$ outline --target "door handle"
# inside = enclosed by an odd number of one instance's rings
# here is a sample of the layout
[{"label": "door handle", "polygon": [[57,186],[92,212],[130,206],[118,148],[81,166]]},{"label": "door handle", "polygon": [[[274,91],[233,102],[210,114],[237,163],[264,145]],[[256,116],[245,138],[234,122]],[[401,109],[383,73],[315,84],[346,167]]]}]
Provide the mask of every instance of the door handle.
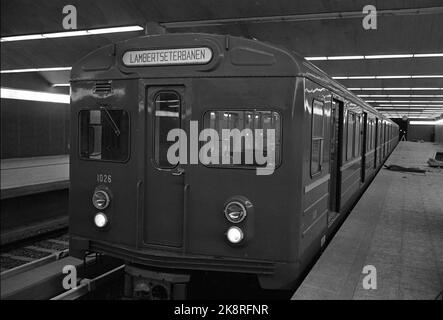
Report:
[{"label": "door handle", "polygon": [[172,175],[176,176],[180,176],[180,175],[184,174],[185,170],[183,168],[177,167],[177,168],[172,171],[171,170]]}]

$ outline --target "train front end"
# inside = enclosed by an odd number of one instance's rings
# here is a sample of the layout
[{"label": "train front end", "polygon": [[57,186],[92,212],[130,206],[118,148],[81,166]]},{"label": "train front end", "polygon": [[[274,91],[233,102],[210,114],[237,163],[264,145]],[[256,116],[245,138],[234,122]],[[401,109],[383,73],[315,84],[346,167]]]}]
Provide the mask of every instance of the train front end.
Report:
[{"label": "train front end", "polygon": [[[257,276],[262,287],[278,289],[287,287],[297,277],[300,265],[297,260],[298,222],[296,213],[299,206],[300,178],[297,151],[289,145],[295,141],[282,137],[300,135],[302,111],[294,108],[297,90],[303,90],[302,84],[294,75],[298,72],[292,56],[282,50],[255,41],[231,37],[197,34],[172,34],[137,38],[102,48],[87,56],[73,67],[71,85],[70,249],[72,255],[82,258],[87,253],[98,252],[123,259],[127,264],[127,273],[133,279],[145,278],[146,285],[168,281],[178,289],[189,280],[189,274],[205,271],[247,274]],[[144,286],[134,279],[130,284],[136,289]],[[292,161],[283,162],[283,155]]]}]

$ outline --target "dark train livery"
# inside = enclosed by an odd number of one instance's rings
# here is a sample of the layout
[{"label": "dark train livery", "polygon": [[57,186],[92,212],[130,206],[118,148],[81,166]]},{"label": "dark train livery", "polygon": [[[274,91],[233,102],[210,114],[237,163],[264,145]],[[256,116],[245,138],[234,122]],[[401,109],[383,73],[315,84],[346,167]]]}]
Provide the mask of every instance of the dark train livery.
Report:
[{"label": "dark train livery", "polygon": [[[398,142],[398,126],[371,107],[296,53],[273,45],[238,37],[204,34],[166,34],[132,39],[98,49],[81,60],[73,67],[71,77],[71,107],[70,214],[71,254],[80,258],[91,252],[99,252],[126,260],[130,274],[138,270],[153,281],[186,281],[186,275],[201,271],[217,271],[257,275],[262,288],[277,289],[289,288],[321,249]],[[211,165],[183,161],[175,165],[168,160],[168,151],[173,143],[167,136],[172,129],[180,128],[189,136],[193,135],[191,122],[197,123],[200,129],[210,128],[219,133],[224,129],[274,129],[274,142],[261,146],[263,154],[275,153],[274,172],[257,176],[258,163],[227,164],[220,162]],[[240,153],[244,155],[247,148],[261,148],[242,143]]]}]

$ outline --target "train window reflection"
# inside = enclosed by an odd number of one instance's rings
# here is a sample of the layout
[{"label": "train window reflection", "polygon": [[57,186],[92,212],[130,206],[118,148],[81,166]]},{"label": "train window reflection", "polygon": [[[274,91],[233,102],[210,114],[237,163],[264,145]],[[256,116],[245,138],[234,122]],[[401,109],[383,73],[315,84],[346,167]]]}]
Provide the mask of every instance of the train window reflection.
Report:
[{"label": "train window reflection", "polygon": [[356,118],[355,124],[355,128],[354,147],[354,157],[358,157],[360,154],[360,136],[361,138],[360,131],[361,119],[360,115],[357,115]]},{"label": "train window reflection", "polygon": [[79,135],[80,139],[79,144],[80,158],[93,160],[112,161],[116,161],[123,162],[127,160],[129,156],[129,117],[128,112],[120,109],[110,109],[104,106],[99,109],[93,110],[82,110],[79,114]]},{"label": "train window reflection", "polygon": [[355,113],[348,111],[347,118],[347,142],[346,149],[347,151],[346,156],[346,160],[348,160],[352,159],[354,154],[354,149],[355,129]]},{"label": "train window reflection", "polygon": [[[216,146],[218,145],[218,157],[216,161],[211,161],[210,165],[219,165],[235,167],[237,166],[248,167],[257,167],[272,166],[276,167],[280,164],[281,152],[281,121],[279,113],[270,111],[248,110],[234,111],[214,111],[206,112],[203,120],[205,129],[214,129],[214,135],[210,139],[217,139]],[[258,163],[256,156],[257,154],[261,155],[269,161],[265,163]],[[274,130],[274,139],[268,141],[268,130]],[[234,138],[234,130],[238,130],[239,138]],[[274,157],[267,157],[270,152],[274,152]],[[223,132],[230,132],[224,135]],[[269,163],[273,159],[274,163]]]},{"label": "train window reflection", "polygon": [[160,168],[172,168],[176,166],[170,163],[167,158],[167,153],[169,148],[175,141],[167,141],[167,135],[171,130],[180,128],[180,106],[181,104],[179,94],[173,91],[164,91],[158,93],[154,99],[155,107],[155,123],[154,146],[155,161]]},{"label": "train window reflection", "polygon": [[323,155],[324,133],[324,103],[313,99],[312,110],[312,119],[311,126],[312,124],[311,156],[311,175],[319,173],[322,169]]}]

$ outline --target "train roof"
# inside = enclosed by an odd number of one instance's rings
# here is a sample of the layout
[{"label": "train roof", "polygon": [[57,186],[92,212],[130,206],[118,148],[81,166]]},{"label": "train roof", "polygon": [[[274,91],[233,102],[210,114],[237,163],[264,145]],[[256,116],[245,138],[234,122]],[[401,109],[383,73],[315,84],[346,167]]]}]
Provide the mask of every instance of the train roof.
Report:
[{"label": "train roof", "polygon": [[250,76],[271,77],[288,77],[301,76],[309,78],[348,100],[388,121],[392,122],[314,65],[295,52],[283,47],[253,39],[224,35],[197,33],[172,33],[159,35],[149,35],[130,39],[103,47],[92,52],[76,63],[71,70],[71,81],[88,80],[99,80],[141,78],[232,77],[246,77]]}]

